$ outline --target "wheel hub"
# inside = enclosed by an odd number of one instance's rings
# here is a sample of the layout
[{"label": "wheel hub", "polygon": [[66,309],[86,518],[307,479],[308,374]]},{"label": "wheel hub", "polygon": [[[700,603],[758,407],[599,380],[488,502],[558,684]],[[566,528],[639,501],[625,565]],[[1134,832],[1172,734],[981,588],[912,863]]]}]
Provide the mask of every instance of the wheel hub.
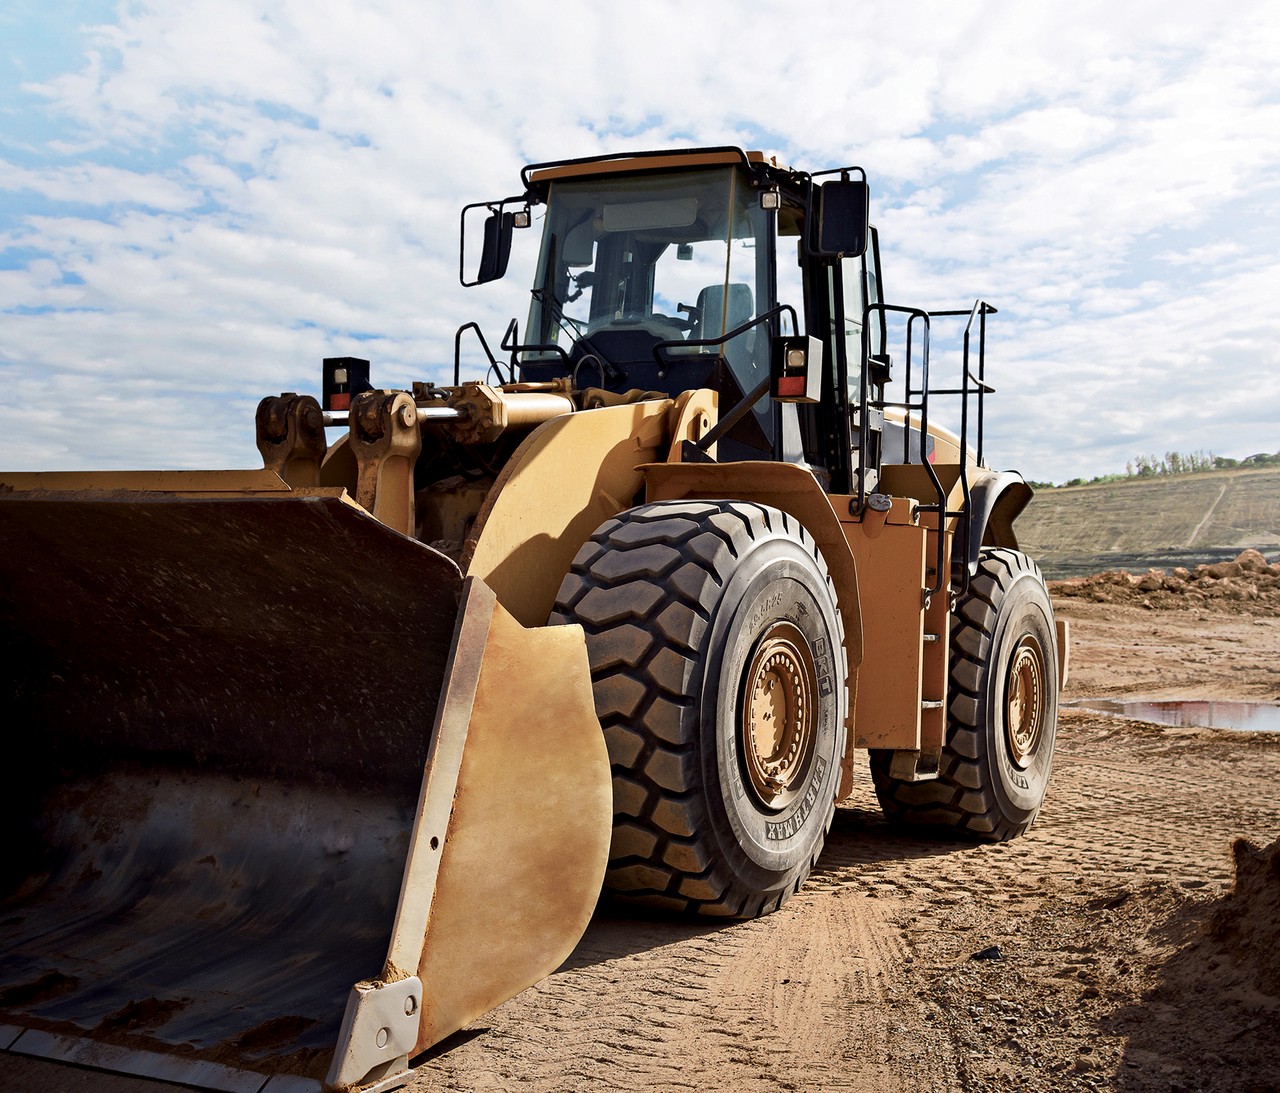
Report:
[{"label": "wheel hub", "polygon": [[1005,727],[1010,756],[1019,769],[1026,769],[1035,757],[1044,730],[1046,693],[1045,682],[1045,660],[1043,651],[1031,635],[1022,637],[1012,656],[1006,689]]},{"label": "wheel hub", "polygon": [[741,705],[741,742],[748,780],[759,802],[780,811],[798,796],[808,770],[816,733],[816,674],[806,638],[793,624],[784,621],[773,624],[758,641],[745,676],[744,700]]}]

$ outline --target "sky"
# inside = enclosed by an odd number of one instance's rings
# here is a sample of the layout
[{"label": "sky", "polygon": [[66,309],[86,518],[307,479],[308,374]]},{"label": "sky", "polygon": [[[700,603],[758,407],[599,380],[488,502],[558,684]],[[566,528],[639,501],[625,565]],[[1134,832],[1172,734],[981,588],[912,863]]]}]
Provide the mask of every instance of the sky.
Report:
[{"label": "sky", "polygon": [[524,163],[664,146],[740,144],[810,172],[857,163],[868,173],[888,301],[931,309],[968,307],[979,296],[999,308],[988,334],[987,462],[1047,482],[1121,471],[1135,456],[1202,451],[1238,458],[1280,448],[1280,9],[1270,0],[1074,3],[900,1],[806,6],[769,0],[634,3],[399,0],[186,0],[181,4],[67,0],[6,0],[0,18],[0,461],[6,470],[257,466],[253,414],[260,397],[288,390],[318,394],[322,357],[368,357],[378,387],[451,377],[456,328],[477,320],[496,345],[510,317],[525,318],[537,239],[520,232],[506,280],[468,290],[458,284],[458,216],[464,203],[517,194]]}]

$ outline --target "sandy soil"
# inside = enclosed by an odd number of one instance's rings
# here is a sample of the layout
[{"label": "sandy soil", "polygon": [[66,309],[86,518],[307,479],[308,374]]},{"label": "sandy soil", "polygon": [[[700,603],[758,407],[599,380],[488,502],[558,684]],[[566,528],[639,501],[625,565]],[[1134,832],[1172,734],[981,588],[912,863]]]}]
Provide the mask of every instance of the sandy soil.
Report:
[{"label": "sandy soil", "polygon": [[[731,926],[630,918],[602,910],[566,966],[435,1050],[418,1071],[412,1090],[624,1090],[677,1089],[940,1091],[1099,1089],[1254,1093],[1280,1089],[1280,806],[1280,735],[1170,729],[1065,710],[1049,799],[1028,837],[985,847],[904,836],[885,825],[867,778],[837,817],[820,866],[802,892],[771,917]],[[1141,578],[1102,577],[1054,588],[1058,611],[1072,623],[1070,698],[1104,695],[1280,699],[1280,622],[1268,573],[1221,576],[1185,580],[1182,595],[1139,588]],[[1250,590],[1238,598],[1218,587],[1223,579]]]}]

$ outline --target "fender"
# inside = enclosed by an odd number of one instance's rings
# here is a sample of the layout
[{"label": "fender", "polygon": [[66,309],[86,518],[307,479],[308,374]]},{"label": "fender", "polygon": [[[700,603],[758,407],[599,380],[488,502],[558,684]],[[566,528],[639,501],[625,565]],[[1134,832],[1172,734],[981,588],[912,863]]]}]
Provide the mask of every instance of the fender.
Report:
[{"label": "fender", "polygon": [[966,562],[970,576],[976,575],[981,546],[1019,549],[1013,523],[1031,500],[1034,493],[1019,473],[1014,471],[991,472],[984,469],[977,472],[970,481],[971,508],[969,518]]}]

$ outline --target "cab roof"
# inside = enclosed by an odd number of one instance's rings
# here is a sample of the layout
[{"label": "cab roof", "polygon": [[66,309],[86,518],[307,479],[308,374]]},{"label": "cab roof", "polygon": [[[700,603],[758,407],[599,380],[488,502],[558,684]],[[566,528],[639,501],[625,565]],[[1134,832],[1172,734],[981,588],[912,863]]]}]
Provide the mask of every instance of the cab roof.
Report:
[{"label": "cab roof", "polygon": [[543,192],[552,181],[663,170],[679,170],[718,165],[738,165],[757,171],[787,175],[792,172],[761,151],[747,151],[734,147],[716,147],[630,152],[527,165],[522,172],[522,179],[527,189]]}]

